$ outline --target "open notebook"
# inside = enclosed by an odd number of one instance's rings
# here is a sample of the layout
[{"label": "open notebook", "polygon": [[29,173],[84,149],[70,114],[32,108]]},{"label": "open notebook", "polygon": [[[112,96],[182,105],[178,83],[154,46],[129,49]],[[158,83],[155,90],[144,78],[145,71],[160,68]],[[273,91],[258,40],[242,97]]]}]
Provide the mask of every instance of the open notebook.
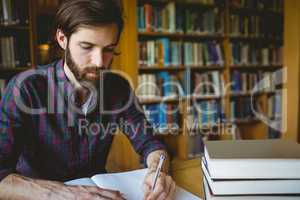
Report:
[{"label": "open notebook", "polygon": [[[143,199],[142,184],[147,171],[147,169],[136,170],[132,171],[119,173],[103,174],[94,175],[93,177],[89,178],[83,178],[69,181],[64,183],[71,185],[89,185],[118,190],[125,195],[125,198],[129,200],[139,200]],[[200,200],[200,198],[190,193],[179,187],[177,187],[176,191],[175,200]]]}]

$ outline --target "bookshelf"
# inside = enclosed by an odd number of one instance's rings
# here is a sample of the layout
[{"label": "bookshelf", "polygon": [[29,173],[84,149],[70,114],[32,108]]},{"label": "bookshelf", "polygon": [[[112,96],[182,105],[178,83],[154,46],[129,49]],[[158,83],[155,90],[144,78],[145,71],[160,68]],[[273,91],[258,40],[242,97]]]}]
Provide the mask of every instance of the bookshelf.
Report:
[{"label": "bookshelf", "polygon": [[26,0],[18,2],[9,0],[4,0],[1,2],[0,25],[0,44],[1,48],[0,53],[0,86],[3,90],[7,81],[14,75],[20,72],[28,69],[35,66],[36,62],[36,56],[35,47],[36,43],[35,20],[35,9],[33,5],[33,0]]},{"label": "bookshelf", "polygon": [[[190,146],[189,127],[185,123],[190,117],[192,111],[187,108],[195,103],[210,107],[209,103],[218,104],[219,114],[216,118],[221,121],[236,127],[240,133],[242,139],[256,139],[269,138],[269,127],[250,112],[248,107],[243,116],[233,118],[233,105],[241,106],[251,98],[251,88],[261,80],[270,80],[272,73],[283,68],[282,52],[283,38],[283,8],[282,1],[252,1],[257,3],[252,5],[250,1],[218,0],[212,1],[152,1],[148,0],[138,1],[123,0],[126,10],[127,23],[131,25],[127,31],[130,35],[122,36],[130,40],[131,44],[124,40],[120,42],[122,46],[130,45],[132,50],[137,48],[137,52],[127,54],[126,58],[119,58],[120,68],[129,74],[136,85],[141,82],[141,76],[151,76],[144,80],[145,84],[150,81],[151,85],[157,85],[161,84],[159,77],[161,73],[166,73],[177,78],[179,83],[184,90],[184,94],[175,94],[175,97],[164,101],[160,92],[156,93],[147,87],[145,91],[150,90],[149,99],[144,99],[139,102],[145,105],[152,105],[164,103],[177,105],[181,108],[179,113],[181,126],[179,135],[173,136],[171,140],[169,136],[163,136],[167,144],[169,143],[176,158],[183,159],[191,158],[188,154]],[[275,105],[277,91],[281,91],[282,86],[268,86],[271,81],[266,81],[265,85],[252,96],[258,111],[264,115],[273,118],[281,116],[273,116],[272,110],[278,112]],[[217,46],[215,51],[220,52],[215,60],[211,60],[203,58],[191,58],[190,63],[185,63],[189,58],[184,56],[199,52],[199,49],[211,49],[210,44]],[[220,84],[221,90],[218,95],[207,93],[208,87],[197,94],[193,93],[196,83],[204,80]],[[237,88],[227,85],[234,79],[246,82]],[[236,136],[219,136],[211,139],[231,139]],[[191,19],[198,20],[199,26],[184,23],[190,23]],[[169,57],[164,57],[163,52],[171,51]],[[173,15],[177,22],[168,21]],[[269,28],[268,23],[273,24],[277,22],[276,26]],[[170,48],[165,50],[164,45]],[[213,22],[208,20],[213,17]],[[198,115],[195,120],[200,120]],[[137,45],[134,49],[133,43]],[[177,48],[175,52],[171,50]],[[184,82],[190,80],[188,84]]]}]

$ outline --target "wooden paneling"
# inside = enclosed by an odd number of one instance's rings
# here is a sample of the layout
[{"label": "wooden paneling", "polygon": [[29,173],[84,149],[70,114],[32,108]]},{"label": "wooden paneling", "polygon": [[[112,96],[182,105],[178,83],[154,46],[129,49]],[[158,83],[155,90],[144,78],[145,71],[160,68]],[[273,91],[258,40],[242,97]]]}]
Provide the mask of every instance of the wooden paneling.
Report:
[{"label": "wooden paneling", "polygon": [[[137,45],[136,10],[136,0],[123,0],[125,25],[118,48],[121,54],[114,59],[113,65],[113,69],[121,71],[128,75],[133,87],[135,87],[137,82],[137,76],[138,72],[137,61],[138,61],[136,53],[137,53]],[[107,169],[110,171],[114,171],[129,170],[136,169],[140,167],[139,162],[139,156],[135,152],[126,136],[122,134],[117,134],[114,139],[110,152],[107,164]]]},{"label": "wooden paneling", "polygon": [[300,61],[300,25],[300,1],[296,0],[285,0],[284,3],[284,59],[284,64],[287,69],[287,81],[285,85],[287,92],[287,99],[283,99],[283,121],[286,128],[283,138],[288,138],[294,140],[299,140],[299,93]]}]

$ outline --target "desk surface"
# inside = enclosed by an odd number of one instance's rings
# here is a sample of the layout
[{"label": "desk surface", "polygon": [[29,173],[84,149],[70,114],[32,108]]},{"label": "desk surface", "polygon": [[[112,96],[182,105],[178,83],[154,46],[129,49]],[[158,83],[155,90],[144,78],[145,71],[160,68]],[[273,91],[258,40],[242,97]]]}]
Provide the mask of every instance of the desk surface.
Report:
[{"label": "desk surface", "polygon": [[204,195],[203,186],[203,180],[201,166],[201,160],[199,159],[191,159],[193,160],[182,161],[178,160],[174,160],[171,165],[171,170],[172,176],[175,181],[177,185],[198,196],[202,198],[203,199],[204,198],[203,193]]}]

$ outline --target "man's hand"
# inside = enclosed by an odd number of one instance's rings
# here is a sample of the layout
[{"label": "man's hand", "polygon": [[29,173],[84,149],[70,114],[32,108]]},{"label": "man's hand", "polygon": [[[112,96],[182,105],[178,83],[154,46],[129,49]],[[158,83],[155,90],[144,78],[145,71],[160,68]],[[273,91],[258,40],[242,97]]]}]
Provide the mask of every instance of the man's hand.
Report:
[{"label": "man's hand", "polygon": [[62,190],[58,191],[57,192],[53,191],[53,199],[60,199],[69,200],[73,199],[86,200],[125,200],[121,195],[122,194],[118,191],[100,188],[96,186],[70,186],[64,185],[64,187]]},{"label": "man's hand", "polygon": [[1,181],[0,186],[0,192],[1,200],[38,200],[42,199],[53,200],[112,200],[125,200],[122,196],[119,191],[110,190],[101,188],[94,186],[74,186],[66,185],[60,182],[43,180],[33,179],[22,176],[15,174],[11,174]]},{"label": "man's hand", "polygon": [[144,185],[143,183],[144,196],[144,200],[171,200],[175,197],[174,196],[176,189],[176,185],[175,183],[169,175],[167,175],[163,172],[160,173],[160,175],[157,180],[155,187],[153,191],[151,189],[152,185],[155,175],[155,171],[151,171],[145,176]]}]

